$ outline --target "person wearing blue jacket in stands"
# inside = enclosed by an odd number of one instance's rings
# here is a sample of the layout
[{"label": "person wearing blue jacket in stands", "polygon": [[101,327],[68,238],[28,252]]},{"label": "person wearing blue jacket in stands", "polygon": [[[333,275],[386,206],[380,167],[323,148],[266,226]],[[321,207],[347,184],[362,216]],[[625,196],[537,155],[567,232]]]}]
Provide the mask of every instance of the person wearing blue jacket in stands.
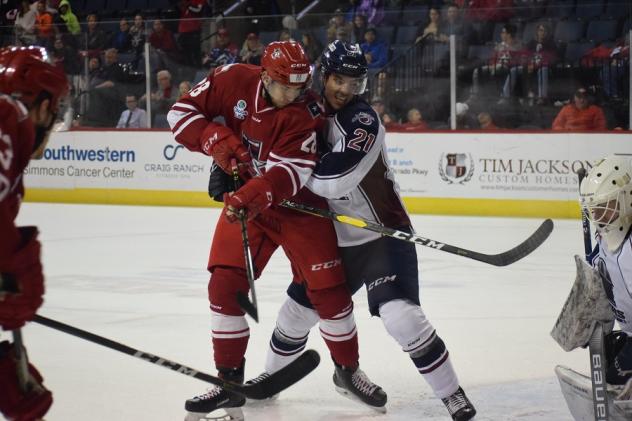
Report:
[{"label": "person wearing blue jacket in stands", "polygon": [[366,58],[368,65],[369,71],[374,70],[378,70],[385,66],[388,60],[388,47],[385,42],[378,40],[375,28],[369,27],[364,35],[364,41],[360,47]]}]

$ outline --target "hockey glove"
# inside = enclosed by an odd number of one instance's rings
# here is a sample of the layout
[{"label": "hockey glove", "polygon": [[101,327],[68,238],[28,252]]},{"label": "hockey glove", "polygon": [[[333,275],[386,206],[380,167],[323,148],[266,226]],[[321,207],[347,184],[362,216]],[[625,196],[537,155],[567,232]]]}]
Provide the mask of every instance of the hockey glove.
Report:
[{"label": "hockey glove", "polygon": [[240,176],[242,173],[248,173],[251,163],[251,158],[248,150],[239,138],[236,137],[232,130],[227,127],[215,124],[211,124],[205,129],[202,135],[205,140],[202,146],[203,151],[214,159],[214,162],[227,174],[231,174],[231,159],[236,159],[239,165],[240,171]]},{"label": "hockey glove", "polygon": [[224,196],[224,202],[227,209],[226,216],[231,223],[236,221],[240,212],[245,212],[248,221],[252,220],[259,214],[272,205],[273,201],[273,197],[272,186],[270,182],[264,178],[258,177],[250,180],[246,184],[231,195],[227,193]]},{"label": "hockey glove", "polygon": [[28,368],[27,391],[22,390],[18,377],[18,371],[17,362],[14,345],[6,341],[0,342],[0,391],[0,411],[8,420],[21,421],[30,421],[42,418],[47,412],[53,401],[51,392],[44,387],[42,383],[43,379],[39,372],[32,364],[28,363]]},{"label": "hockey glove", "polygon": [[22,238],[22,247],[12,257],[8,263],[0,262],[3,284],[0,293],[0,326],[7,331],[22,327],[26,321],[32,320],[36,312],[43,302],[44,286],[44,281],[40,259],[40,244],[37,238],[38,232],[36,227],[19,227]]},{"label": "hockey glove", "polygon": [[[211,172],[209,180],[208,191],[210,197],[217,202],[223,202],[223,197],[225,193],[235,191],[233,177],[226,173],[217,165],[213,164],[211,168]],[[237,188],[242,185],[240,183]]]}]

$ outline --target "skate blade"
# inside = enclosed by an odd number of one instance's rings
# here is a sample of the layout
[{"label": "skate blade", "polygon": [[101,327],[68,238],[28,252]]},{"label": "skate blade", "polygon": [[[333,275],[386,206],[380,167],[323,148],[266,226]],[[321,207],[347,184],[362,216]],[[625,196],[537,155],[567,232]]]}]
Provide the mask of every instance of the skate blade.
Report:
[{"label": "skate blade", "polygon": [[222,408],[207,414],[203,413],[188,412],[185,418],[185,421],[244,421],[244,416],[243,412],[241,408]]},{"label": "skate blade", "polygon": [[266,399],[247,399],[245,404],[249,407],[264,407],[271,404],[276,402],[279,398],[279,394],[276,394]]},{"label": "skate blade", "polygon": [[385,405],[380,407],[370,405],[363,401],[352,393],[345,389],[341,387],[335,386],[335,390],[340,394],[348,399],[361,404],[368,408],[380,413],[383,414],[387,412]]}]

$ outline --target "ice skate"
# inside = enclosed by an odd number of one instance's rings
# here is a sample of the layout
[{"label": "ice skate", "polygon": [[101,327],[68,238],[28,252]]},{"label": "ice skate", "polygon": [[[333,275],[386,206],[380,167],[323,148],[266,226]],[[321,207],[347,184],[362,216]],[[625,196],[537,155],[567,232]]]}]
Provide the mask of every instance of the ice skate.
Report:
[{"label": "ice skate", "polygon": [[336,391],[347,398],[360,402],[379,412],[386,413],[385,405],[387,401],[387,395],[378,385],[374,384],[362,370],[358,368],[354,371],[337,365],[333,377],[333,381],[336,387]]},{"label": "ice skate", "polygon": [[472,419],[476,415],[476,411],[472,404],[467,397],[460,386],[455,393],[446,398],[441,399],[454,421],[466,421]]},{"label": "ice skate", "polygon": [[[246,398],[240,395],[226,391],[226,390],[218,385],[208,389],[206,393],[194,397],[185,401],[185,409],[188,413],[184,421],[244,421],[243,411],[240,409],[246,404]],[[244,367],[242,363],[241,368],[225,370],[220,370],[219,375],[222,379],[236,383],[242,383],[244,376]]]},{"label": "ice skate", "polygon": [[[266,399],[247,399],[248,406],[253,406],[255,407],[260,406],[264,406],[268,404],[277,400],[280,395],[278,393]],[[250,380],[246,381],[245,385],[255,384],[269,377],[270,373],[264,372],[256,377]]]}]

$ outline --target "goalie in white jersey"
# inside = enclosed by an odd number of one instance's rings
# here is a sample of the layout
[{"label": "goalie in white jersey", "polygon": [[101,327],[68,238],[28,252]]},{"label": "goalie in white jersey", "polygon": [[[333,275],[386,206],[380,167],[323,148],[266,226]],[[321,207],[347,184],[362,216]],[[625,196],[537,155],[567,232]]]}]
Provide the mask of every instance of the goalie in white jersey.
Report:
[{"label": "goalie in white jersey", "polygon": [[606,158],[593,167],[581,185],[580,191],[582,206],[588,210],[590,218],[597,230],[597,246],[593,252],[592,263],[601,276],[603,285],[615,317],[621,330],[608,335],[606,342],[606,352],[609,362],[606,373],[606,381],[612,385],[626,385],[627,399],[632,399],[632,242],[630,235],[632,228],[632,160],[630,156],[618,156],[614,155]]},{"label": "goalie in white jersey", "polygon": [[[377,115],[366,101],[359,97],[365,89],[367,78],[367,62],[359,46],[335,41],[325,49],[321,61],[325,104],[329,120],[324,129],[324,144],[321,159],[307,185],[313,192],[326,198],[331,209],[342,214],[355,216],[403,231],[412,232],[409,218],[398,192],[398,188],[388,163],[384,141],[384,129]],[[353,293],[365,285],[371,314],[380,317],[387,331],[410,357],[414,365],[446,406],[453,420],[462,421],[470,420],[477,413],[460,386],[444,343],[428,320],[420,307],[417,256],[414,244],[345,225],[334,223],[348,283]],[[275,372],[297,357],[305,346],[310,329],[318,322],[318,317],[302,288],[296,284],[288,289],[289,298],[281,308],[270,344],[265,372]],[[346,394],[339,386],[335,373],[334,382],[339,392]]]}]

